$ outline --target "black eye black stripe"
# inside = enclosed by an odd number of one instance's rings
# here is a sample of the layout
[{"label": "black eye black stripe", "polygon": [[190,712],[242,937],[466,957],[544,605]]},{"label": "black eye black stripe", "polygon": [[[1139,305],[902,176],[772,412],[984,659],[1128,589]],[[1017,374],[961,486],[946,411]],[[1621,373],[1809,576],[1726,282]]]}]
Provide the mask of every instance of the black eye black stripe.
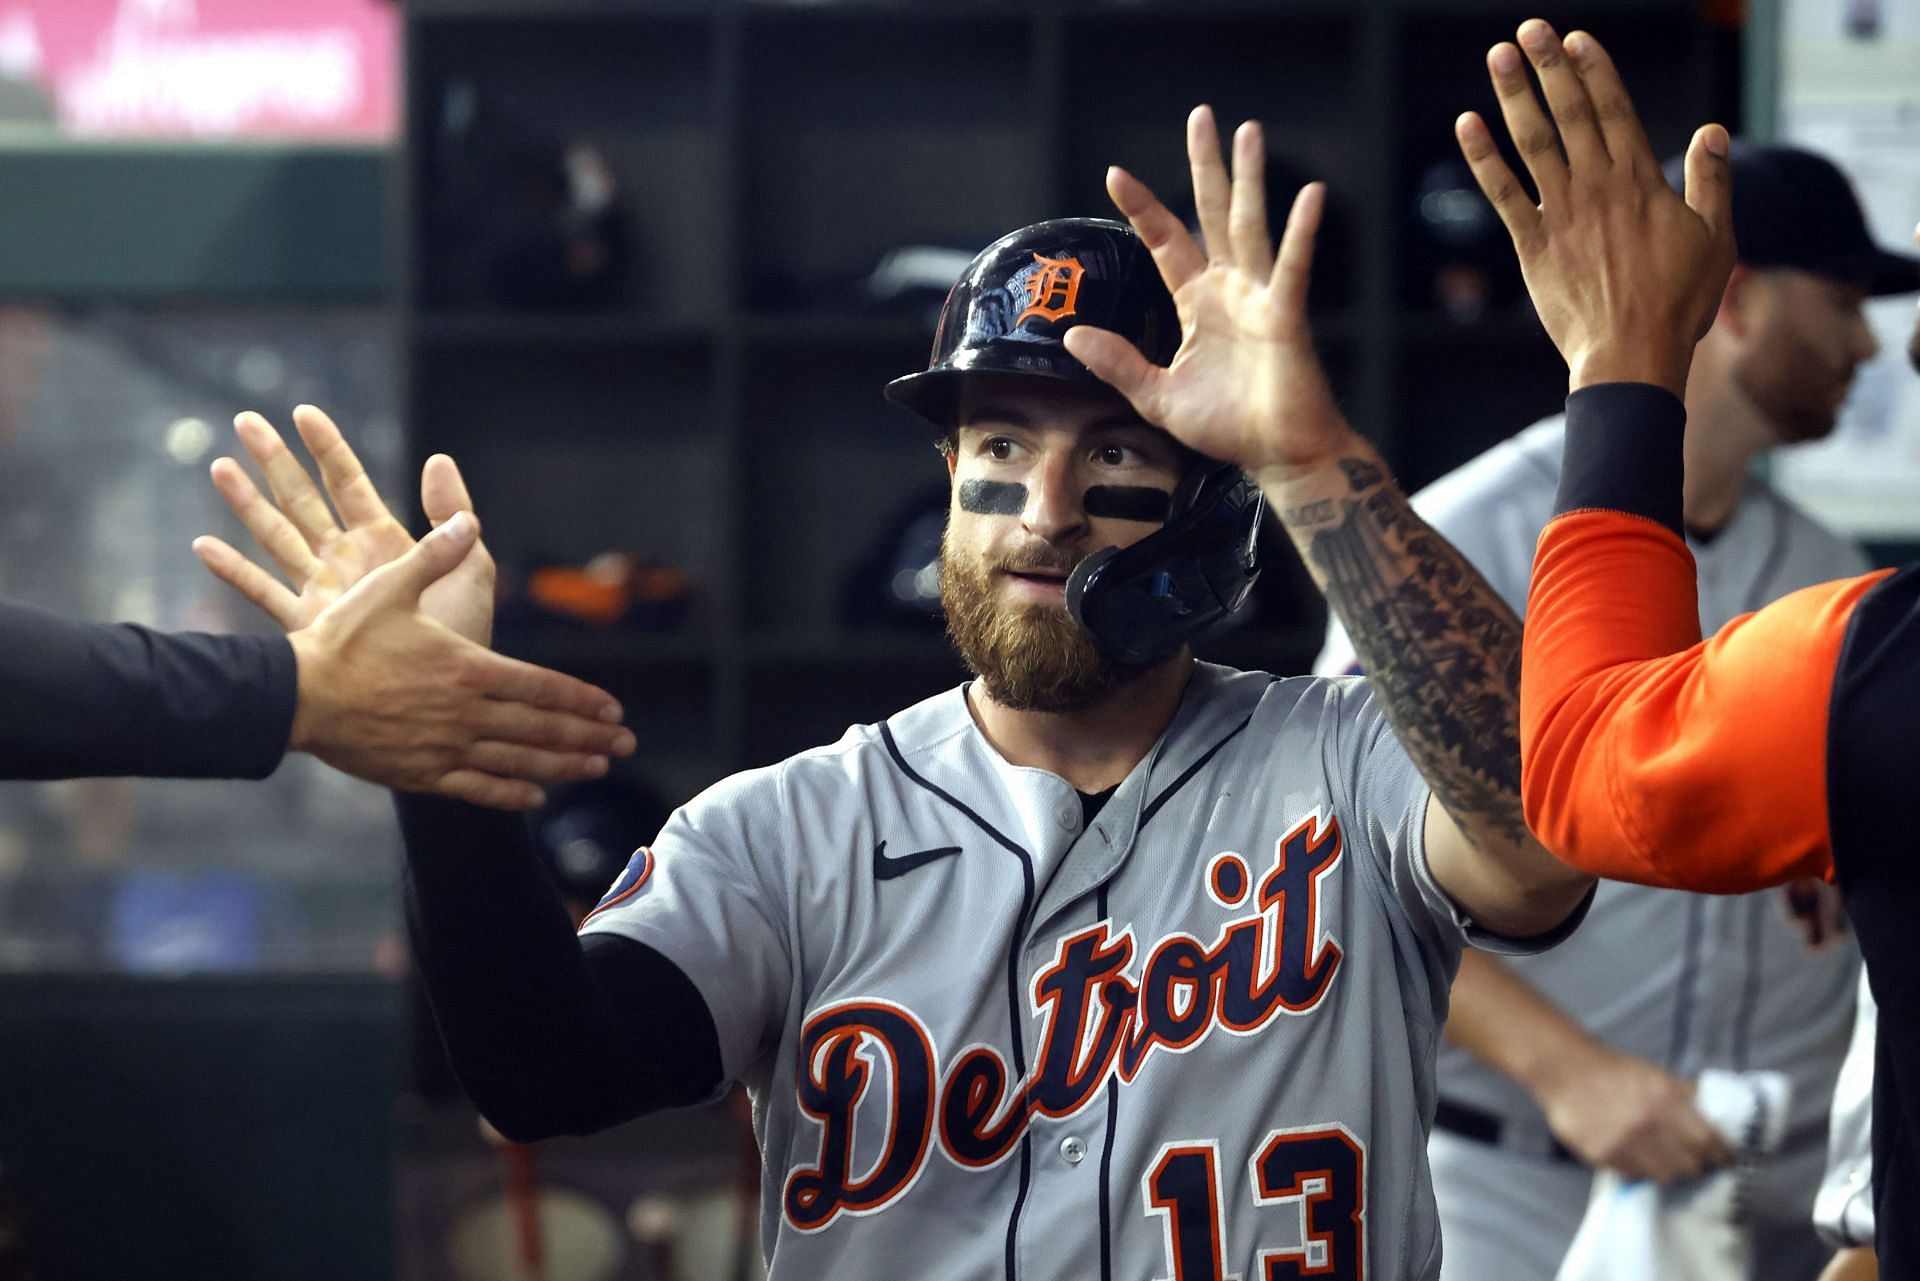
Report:
[{"label": "black eye black stripe", "polygon": [[[1172,497],[1168,492],[1148,486],[1114,485],[1095,485],[1086,490],[1083,499],[1084,510],[1089,517],[1164,524],[1170,514]],[[971,479],[960,482],[959,505],[962,510],[973,514],[995,516],[1018,516],[1027,506],[1029,494],[1026,485],[1010,482]]]},{"label": "black eye black stripe", "polygon": [[1091,517],[1164,524],[1170,514],[1172,498],[1171,493],[1148,486],[1120,485],[1095,485],[1086,491],[1083,501],[1084,511]]},{"label": "black eye black stripe", "polygon": [[966,512],[982,515],[1019,515],[1027,505],[1027,488],[1021,484],[1009,482],[970,479],[962,482],[959,491],[959,506]]}]

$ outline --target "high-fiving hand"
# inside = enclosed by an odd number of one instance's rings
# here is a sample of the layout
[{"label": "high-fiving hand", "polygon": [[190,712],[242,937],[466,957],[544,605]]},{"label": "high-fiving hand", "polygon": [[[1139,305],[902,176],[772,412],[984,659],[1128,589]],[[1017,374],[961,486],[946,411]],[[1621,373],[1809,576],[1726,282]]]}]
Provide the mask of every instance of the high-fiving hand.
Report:
[{"label": "high-fiving hand", "polygon": [[486,649],[493,599],[494,564],[479,539],[467,491],[451,459],[436,455],[423,471],[423,507],[440,528],[419,544],[391,514],[333,422],[317,408],[297,408],[295,423],[321,470],[325,497],[265,418],[249,413],[236,419],[236,432],[266,477],[275,501],[269,503],[236,461],[223,457],[212,468],[216,488],[293,584],[292,589],[223,541],[209,536],[195,540],[194,551],[214,574],[240,591],[290,632],[299,672],[299,691],[290,744],[361,778],[401,790],[428,792],[502,809],[528,809],[544,799],[535,783],[569,781],[604,774],[608,756],[630,754],[635,745],[616,701],[604,691],[568,676],[497,655]]},{"label": "high-fiving hand", "polygon": [[1232,174],[1224,166],[1212,110],[1201,105],[1188,118],[1187,145],[1204,248],[1142,182],[1118,167],[1108,171],[1108,193],[1150,250],[1176,304],[1182,327],[1182,343],[1169,368],[1156,367],[1126,340],[1110,332],[1078,325],[1063,339],[1072,355],[1127,397],[1139,414],[1204,455],[1239,464],[1263,483],[1323,462],[1344,448],[1353,434],[1336,406],[1307,328],[1306,297],[1315,237],[1324,203],[1324,186],[1310,183],[1296,198],[1276,255],[1268,228],[1263,180],[1264,146],[1260,125],[1248,121],[1235,134]]},{"label": "high-fiving hand", "polygon": [[[336,424],[320,409],[304,404],[293,411],[294,424],[319,469],[326,490],[325,497],[273,427],[258,412],[242,412],[235,420],[236,435],[265,477],[275,500],[269,503],[237,461],[223,456],[212,465],[212,482],[233,511],[297,589],[292,590],[216,536],[196,538],[192,548],[207,567],[291,632],[312,622],[324,608],[373,569],[398,558],[414,545],[414,538],[390,512]],[[483,543],[476,542],[465,560],[424,592],[422,606],[428,616],[480,645],[489,643],[494,595],[495,566]],[[471,499],[456,465],[447,455],[433,455],[422,470],[422,509],[436,527],[460,511],[473,512]]]},{"label": "high-fiving hand", "polygon": [[[1685,199],[1669,188],[1613,64],[1600,43],[1582,31],[1561,39],[1549,24],[1534,18],[1518,28],[1519,49],[1506,41],[1492,47],[1486,60],[1505,123],[1540,196],[1536,206],[1501,157],[1490,130],[1477,113],[1464,113],[1456,123],[1456,137],[1477,181],[1512,236],[1528,289],[1546,330],[1569,365],[1572,389],[1614,380],[1655,383],[1683,395],[1694,346],[1712,324],[1735,259],[1726,130],[1710,123],[1695,132],[1685,157]],[[1529,60],[1538,76],[1552,119],[1543,111],[1525,72]]]}]

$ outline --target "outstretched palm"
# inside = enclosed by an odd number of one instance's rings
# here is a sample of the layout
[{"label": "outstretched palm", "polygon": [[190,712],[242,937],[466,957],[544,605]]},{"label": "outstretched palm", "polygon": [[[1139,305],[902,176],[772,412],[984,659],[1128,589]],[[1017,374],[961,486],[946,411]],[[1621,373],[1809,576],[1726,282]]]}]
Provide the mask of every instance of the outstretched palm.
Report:
[{"label": "outstretched palm", "polygon": [[1069,330],[1065,340],[1075,356],[1126,396],[1140,413],[1204,455],[1238,463],[1254,474],[1312,464],[1332,455],[1350,431],[1335,405],[1306,324],[1306,292],[1325,188],[1311,183],[1296,199],[1276,257],[1267,225],[1263,181],[1264,147],[1259,126],[1249,121],[1235,133],[1234,173],[1224,167],[1211,109],[1203,106],[1189,116],[1187,143],[1204,248],[1142,182],[1116,167],[1107,175],[1110,195],[1149,248],[1174,299],[1182,326],[1182,343],[1170,367],[1156,367],[1118,335],[1085,327]]},{"label": "outstretched palm", "polygon": [[[211,470],[216,488],[293,585],[291,589],[222,540],[208,535],[195,540],[194,550],[206,566],[290,631],[303,627],[371,571],[402,557],[416,541],[389,511],[332,419],[315,407],[301,406],[294,411],[295,426],[320,470],[325,496],[264,417],[250,412],[236,418],[236,434],[266,478],[274,499],[270,503],[236,461],[222,457]],[[490,636],[495,570],[490,556],[479,542],[456,569],[428,587],[421,597],[421,611],[456,633],[484,645]],[[422,474],[422,507],[435,525],[472,505],[456,465],[442,454],[429,460]]]}]

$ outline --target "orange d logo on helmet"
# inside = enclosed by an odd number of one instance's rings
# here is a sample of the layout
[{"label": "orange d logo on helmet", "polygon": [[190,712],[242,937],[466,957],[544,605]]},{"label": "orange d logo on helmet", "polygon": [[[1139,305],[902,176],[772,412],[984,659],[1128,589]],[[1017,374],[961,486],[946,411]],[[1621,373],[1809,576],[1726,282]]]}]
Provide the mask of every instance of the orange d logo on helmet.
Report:
[{"label": "orange d logo on helmet", "polygon": [[1014,320],[1015,327],[1031,317],[1057,322],[1075,314],[1079,289],[1084,270],[1081,263],[1073,257],[1049,258],[1034,251],[1033,258],[1038,267],[1022,281],[1027,297],[1027,306]]}]

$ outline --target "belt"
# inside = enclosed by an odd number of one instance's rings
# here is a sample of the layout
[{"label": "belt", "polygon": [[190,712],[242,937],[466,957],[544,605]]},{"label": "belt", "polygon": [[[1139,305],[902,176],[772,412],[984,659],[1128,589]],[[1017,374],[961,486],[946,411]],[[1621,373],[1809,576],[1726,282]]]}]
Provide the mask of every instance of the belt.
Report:
[{"label": "belt", "polygon": [[[1522,1143],[1516,1142],[1521,1136],[1509,1122],[1494,1114],[1481,1109],[1442,1098],[1437,1101],[1434,1122],[1434,1128],[1464,1139],[1517,1152],[1525,1151]],[[1581,1159],[1549,1133],[1545,1152],[1533,1151],[1525,1154],[1540,1156],[1565,1164],[1585,1166]]]}]

